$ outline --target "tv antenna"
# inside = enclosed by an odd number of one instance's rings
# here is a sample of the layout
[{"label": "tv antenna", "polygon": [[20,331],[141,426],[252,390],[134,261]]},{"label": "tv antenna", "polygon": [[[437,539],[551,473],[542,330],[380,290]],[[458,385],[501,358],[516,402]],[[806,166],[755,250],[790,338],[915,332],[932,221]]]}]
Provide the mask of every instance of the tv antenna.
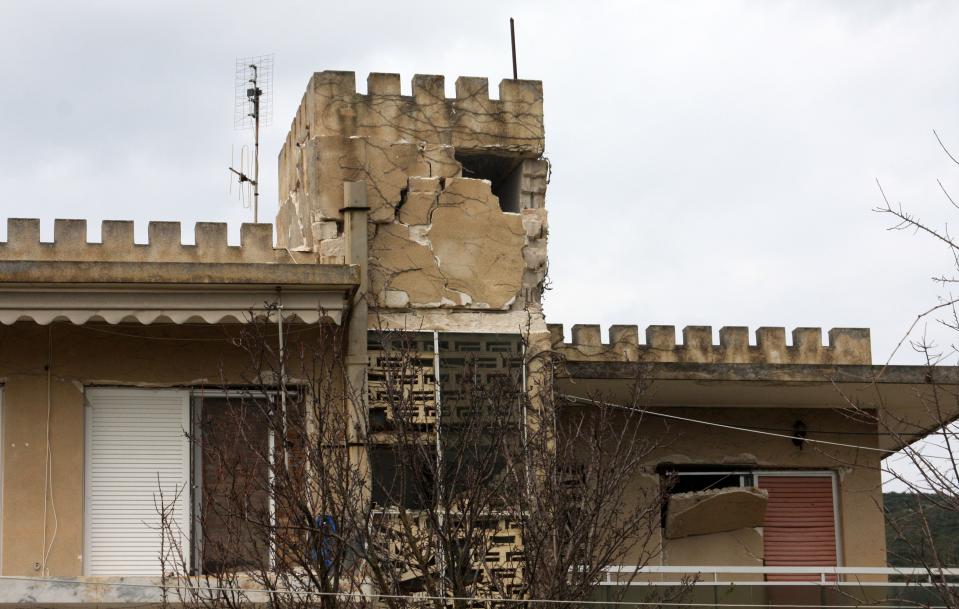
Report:
[{"label": "tv antenna", "polygon": [[[259,171],[259,149],[260,129],[272,124],[273,104],[273,54],[241,58],[236,59],[235,76],[234,128],[244,130],[252,128],[254,132],[254,143],[252,159],[241,150],[240,167],[235,169],[231,153],[231,165],[229,169],[235,176],[240,185],[239,197],[245,207],[249,207],[249,195],[252,194],[253,221],[258,223]],[[249,166],[252,162],[252,172]]]}]

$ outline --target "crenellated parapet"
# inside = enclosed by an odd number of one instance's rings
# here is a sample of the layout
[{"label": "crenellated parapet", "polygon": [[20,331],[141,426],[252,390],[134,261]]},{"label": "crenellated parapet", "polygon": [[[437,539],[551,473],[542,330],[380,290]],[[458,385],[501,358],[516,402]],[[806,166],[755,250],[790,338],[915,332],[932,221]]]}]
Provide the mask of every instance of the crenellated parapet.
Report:
[{"label": "crenellated parapet", "polygon": [[834,328],[828,331],[828,342],[823,344],[821,328],[797,328],[793,330],[791,344],[787,345],[785,328],[779,327],[763,327],[755,330],[756,344],[750,344],[749,329],[745,327],[722,327],[719,332],[719,344],[714,344],[711,326],[688,326],[683,329],[681,342],[677,343],[675,326],[650,326],[646,329],[645,342],[640,342],[638,325],[614,325],[609,327],[609,342],[603,342],[600,325],[573,325],[570,342],[564,342],[564,329],[562,324],[548,324],[554,349],[571,361],[611,361],[752,364],[805,364],[868,365],[872,363],[870,333],[866,328]]},{"label": "crenellated parapet", "polygon": [[74,261],[97,262],[182,262],[205,263],[294,263],[312,261],[313,257],[273,247],[273,228],[271,224],[246,224],[241,225],[240,246],[232,246],[227,243],[227,223],[196,223],[194,230],[194,244],[183,244],[180,222],[148,222],[148,244],[137,244],[134,240],[134,223],[130,221],[103,221],[101,225],[101,242],[89,242],[87,238],[87,224],[85,220],[57,219],[54,224],[54,237],[52,242],[41,242],[39,219],[10,218],[7,222],[7,240],[0,243],[0,261]]},{"label": "crenellated parapet", "polygon": [[365,137],[388,142],[404,141],[452,147],[460,151],[496,150],[517,153],[528,158],[536,158],[543,153],[544,147],[542,82],[529,80],[501,80],[497,100],[490,95],[488,78],[460,77],[455,80],[455,96],[447,99],[443,75],[415,75],[412,80],[412,95],[401,95],[401,75],[389,73],[372,73],[367,77],[367,94],[357,93],[355,73],[346,71],[321,71],[313,75],[292,124],[280,159],[283,166],[284,154],[311,138],[326,136]]}]

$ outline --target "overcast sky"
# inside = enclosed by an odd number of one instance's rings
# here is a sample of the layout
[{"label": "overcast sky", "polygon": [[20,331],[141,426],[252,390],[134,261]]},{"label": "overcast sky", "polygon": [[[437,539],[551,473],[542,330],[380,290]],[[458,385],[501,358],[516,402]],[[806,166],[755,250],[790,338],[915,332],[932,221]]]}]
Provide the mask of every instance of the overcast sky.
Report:
[{"label": "overcast sky", "polygon": [[[508,16],[517,18],[520,76],[544,80],[548,155],[554,167],[548,195],[552,290],[547,297],[547,317],[553,322],[701,325],[852,326],[872,327],[875,360],[885,360],[915,314],[936,302],[938,291],[928,277],[949,270],[949,253],[928,239],[884,230],[890,222],[869,210],[878,203],[877,177],[892,197],[939,225],[952,215],[935,181],[939,177],[959,194],[959,170],[950,165],[931,134],[934,127],[959,150],[959,59],[955,45],[959,8],[956,2],[792,2],[450,3],[278,3],[114,2],[52,3],[5,0],[0,7],[0,59],[4,84],[0,104],[0,208],[3,216],[39,216],[47,239],[55,217],[88,218],[91,237],[98,238],[101,219],[135,219],[138,239],[145,240],[147,220],[228,221],[233,240],[250,213],[228,194],[230,147],[247,142],[250,134],[233,130],[233,68],[238,56],[275,53],[275,124],[265,133],[262,206],[269,220],[277,208],[275,157],[312,70],[355,69],[361,91],[369,71],[400,72],[407,91],[413,73],[445,73],[450,94],[456,75],[483,75],[494,85],[509,73]],[[905,350],[895,361],[915,361]]]},{"label": "overcast sky", "polygon": [[[891,222],[869,211],[880,202],[877,177],[891,196],[937,226],[955,216],[936,185],[937,178],[959,195],[959,172],[943,155],[931,132],[934,128],[959,151],[959,2],[750,2],[746,1],[577,3],[541,2],[232,2],[228,3],[97,1],[75,3],[5,0],[0,5],[0,216],[41,217],[43,237],[52,238],[53,218],[86,218],[96,240],[101,219],[134,219],[142,242],[148,220],[180,220],[189,242],[194,221],[229,221],[233,242],[251,214],[227,193],[231,146],[249,142],[250,133],[233,130],[233,71],[236,57],[275,53],[275,121],[265,134],[262,196],[266,219],[276,212],[276,155],[312,71],[327,69],[355,70],[362,91],[368,71],[401,72],[406,93],[413,73],[445,73],[450,95],[456,75],[489,76],[492,88],[509,73],[508,16],[516,17],[520,77],[544,80],[548,155],[554,167],[548,195],[552,289],[546,301],[549,322],[709,325],[762,325],[871,327],[875,361],[884,361],[917,313],[935,304],[940,292],[929,276],[950,271],[950,253],[927,238],[884,230]],[[905,350],[894,361],[910,364],[918,360]]]}]

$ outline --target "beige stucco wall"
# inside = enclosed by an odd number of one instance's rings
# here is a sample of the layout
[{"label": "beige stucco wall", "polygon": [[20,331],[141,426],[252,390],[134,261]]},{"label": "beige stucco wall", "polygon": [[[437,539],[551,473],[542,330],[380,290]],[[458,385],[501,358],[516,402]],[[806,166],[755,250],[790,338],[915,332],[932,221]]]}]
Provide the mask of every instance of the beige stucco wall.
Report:
[{"label": "beige stucco wall", "polygon": [[[642,425],[643,435],[660,445],[650,454],[642,476],[637,477],[637,491],[656,488],[660,480],[656,470],[662,464],[741,467],[757,470],[829,470],[837,473],[839,492],[837,499],[841,565],[881,567],[886,565],[885,530],[882,509],[880,462],[881,453],[867,450],[807,444],[800,449],[789,439],[723,429],[695,423],[661,419],[647,414]],[[667,408],[660,411],[672,415],[736,426],[790,430],[798,419],[808,426],[808,437],[861,446],[876,447],[876,437],[857,433],[875,432],[875,428],[863,423],[858,423],[832,409],[750,408],[717,407],[713,408]],[[756,549],[761,550],[762,544],[756,544],[755,536],[743,530],[739,532],[691,536],[678,540],[664,540],[658,535],[648,543],[663,550],[651,564],[677,565],[712,564],[756,566]],[[823,430],[849,433],[822,435],[815,433]]]},{"label": "beige stucco wall", "polygon": [[[33,565],[42,561],[43,543],[48,371],[45,366],[50,363],[51,399],[50,444],[53,464],[52,501],[47,496],[47,543],[53,542],[47,565],[50,576],[82,575],[83,529],[84,433],[84,407],[82,389],[84,385],[136,385],[220,388],[225,381],[240,384],[250,377],[246,354],[230,342],[238,327],[226,325],[169,326],[165,325],[76,326],[68,324],[39,325],[26,322],[0,328],[0,381],[3,385],[3,430],[2,575],[42,575]],[[290,353],[299,341],[319,349],[318,336],[311,330],[294,335]]]},{"label": "beige stucco wall", "polygon": [[[240,382],[247,367],[244,354],[230,343],[228,326],[76,326],[58,323],[45,327],[21,322],[13,326],[0,326],[0,380],[4,385],[3,432],[2,573],[9,575],[39,575],[32,565],[41,561],[44,501],[44,471],[46,451],[47,363],[51,362],[52,407],[50,432],[53,464],[53,498],[59,525],[48,563],[50,575],[77,575],[82,573],[83,515],[83,404],[81,388],[87,384],[220,387],[223,371],[231,382]],[[661,463],[744,466],[760,469],[827,469],[838,472],[842,562],[848,566],[883,566],[885,562],[884,526],[881,508],[879,453],[854,449],[806,445],[800,450],[790,440],[647,417],[643,433],[661,443],[637,479],[656,484],[655,467]],[[876,441],[868,435],[816,435],[819,430],[862,432],[872,429],[829,409],[695,408],[670,408],[668,413],[727,424],[789,429],[797,419],[806,422],[810,437],[871,447]],[[725,543],[718,535],[691,537],[666,549],[665,561],[686,563],[699,554],[705,561]],[[47,542],[53,537],[53,505],[47,503]],[[52,334],[52,359],[47,357]]]},{"label": "beige stucco wall", "polygon": [[[664,563],[671,565],[721,565],[759,567],[763,566],[763,539],[760,531],[754,528],[744,528],[738,530],[667,540],[664,549]],[[736,581],[763,580],[762,574],[736,574]]]}]

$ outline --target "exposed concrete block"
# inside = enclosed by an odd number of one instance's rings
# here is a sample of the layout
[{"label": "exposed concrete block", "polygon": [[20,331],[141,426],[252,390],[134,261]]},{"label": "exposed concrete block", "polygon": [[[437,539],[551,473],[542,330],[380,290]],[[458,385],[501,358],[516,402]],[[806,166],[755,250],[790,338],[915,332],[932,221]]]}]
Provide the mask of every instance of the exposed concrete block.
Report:
[{"label": "exposed concrete block", "polygon": [[545,179],[547,178],[549,169],[549,162],[544,159],[526,159],[523,163],[524,178],[528,179],[535,178],[544,180],[542,183],[545,188]]},{"label": "exposed concrete block", "polygon": [[532,288],[541,289],[545,277],[546,269],[544,267],[536,270],[526,269],[524,270],[523,279],[523,285],[525,288],[534,289]]},{"label": "exposed concrete block", "polygon": [[686,361],[704,363],[711,361],[712,347],[712,328],[709,326],[686,326],[683,330],[683,354]]},{"label": "exposed concrete block", "polygon": [[418,74],[413,76],[412,83],[412,90],[413,96],[417,104],[433,104],[445,102],[445,77],[441,75],[424,75]]},{"label": "exposed concrete block", "polygon": [[564,343],[564,328],[563,324],[547,324],[547,328],[550,334],[551,345],[555,346]]},{"label": "exposed concrete block", "polygon": [[822,332],[821,328],[797,328],[792,331],[793,346],[792,347],[792,358],[795,363],[818,363],[822,362],[821,353],[823,349],[822,340]]},{"label": "exposed concrete block", "polygon": [[504,79],[499,84],[499,100],[506,102],[517,102],[529,104],[540,102],[543,100],[543,90],[541,81]]},{"label": "exposed concrete block", "polygon": [[750,357],[748,327],[733,327],[727,326],[721,328],[719,332],[720,340],[720,345],[723,349],[723,361],[727,363],[748,363],[751,361]]},{"label": "exposed concrete block", "polygon": [[332,239],[326,239],[319,242],[319,248],[318,252],[320,256],[327,257],[341,257],[345,256],[345,239],[342,235]]},{"label": "exposed concrete block", "polygon": [[667,351],[671,352],[675,349],[676,341],[675,326],[653,325],[646,328],[646,344],[651,349],[659,351]]},{"label": "exposed concrete block", "polygon": [[86,220],[72,219],[56,219],[54,225],[54,241],[61,249],[76,251],[85,247],[87,243],[87,239]]},{"label": "exposed concrete block", "polygon": [[201,252],[224,250],[228,247],[228,227],[226,223],[214,223],[204,222],[195,224],[194,233],[195,244]]},{"label": "exposed concrete block", "polygon": [[384,95],[399,96],[401,93],[401,83],[399,74],[391,73],[369,73],[367,80],[367,90],[369,95]]},{"label": "exposed concrete block", "polygon": [[472,77],[460,76],[455,82],[455,87],[456,99],[461,100],[480,100],[485,101],[489,100],[489,91],[488,78],[484,77]]},{"label": "exposed concrete block", "polygon": [[620,345],[639,346],[638,325],[612,325],[609,329],[610,343],[613,345]]},{"label": "exposed concrete block", "polygon": [[547,259],[547,245],[545,241],[539,240],[524,245],[523,252],[523,257],[526,267],[532,269],[540,268],[545,266]]},{"label": "exposed concrete block", "polygon": [[572,325],[572,344],[575,346],[584,346],[597,347],[602,345],[601,332],[601,328],[599,325],[585,324]]},{"label": "exposed concrete block", "polygon": [[13,248],[31,247],[35,248],[40,242],[40,219],[14,218],[7,219],[7,245]]},{"label": "exposed concrete block", "polygon": [[762,526],[765,516],[768,499],[768,494],[765,490],[747,487],[732,487],[699,492],[674,494],[668,500],[665,537],[672,539]]},{"label": "exposed concrete block", "polygon": [[346,96],[352,96],[356,93],[355,78],[355,73],[351,71],[323,71],[314,73],[311,82],[311,87],[317,94],[329,97]]},{"label": "exposed concrete block", "polygon": [[625,361],[637,361],[639,357],[639,339],[638,326],[634,325],[612,325],[609,329],[610,348],[618,355],[621,355]]},{"label": "exposed concrete block", "polygon": [[272,225],[260,223],[259,224],[245,223],[241,225],[241,247],[244,253],[244,257],[254,258],[263,256],[268,252],[272,253],[273,247],[273,242]]},{"label": "exposed concrete block", "polygon": [[336,221],[322,221],[312,223],[312,231],[314,240],[318,241],[323,240],[336,238],[339,232],[338,225]]},{"label": "exposed concrete block", "polygon": [[181,226],[179,222],[159,222],[151,221],[148,225],[148,238],[149,244],[162,250],[181,246]]},{"label": "exposed concrete block", "polygon": [[866,328],[833,328],[828,331],[829,345],[833,352],[832,357],[836,363],[850,364],[855,363],[866,365],[872,364],[870,329]]},{"label": "exposed concrete block", "polygon": [[539,239],[545,236],[547,214],[545,209],[522,209],[521,214],[524,228],[528,239]]},{"label": "exposed concrete block", "polygon": [[[104,220],[101,225],[101,242],[104,248],[111,251],[127,251],[132,249],[134,245],[134,222],[128,221]],[[224,246],[226,241],[225,233],[224,235]]]},{"label": "exposed concrete block", "polygon": [[763,361],[774,364],[787,362],[787,357],[785,333],[785,329],[781,327],[761,327],[756,330],[757,344]]}]

